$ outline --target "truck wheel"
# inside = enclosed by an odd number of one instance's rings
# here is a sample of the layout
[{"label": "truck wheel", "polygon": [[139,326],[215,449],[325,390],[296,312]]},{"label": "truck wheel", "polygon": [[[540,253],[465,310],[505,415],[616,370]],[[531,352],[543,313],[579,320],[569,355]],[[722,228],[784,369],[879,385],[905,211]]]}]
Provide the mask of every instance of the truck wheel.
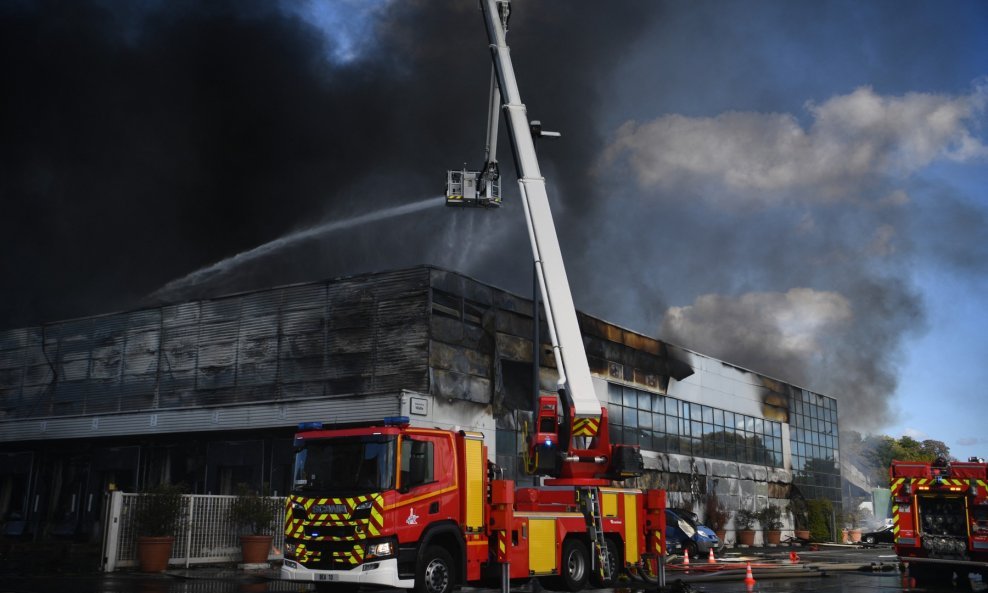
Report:
[{"label": "truck wheel", "polygon": [[438,546],[431,546],[426,549],[418,568],[415,581],[415,593],[452,593],[455,583],[455,573],[452,558],[447,550]]},{"label": "truck wheel", "polygon": [[870,544],[874,544],[876,541],[875,536],[870,535],[865,538],[865,543]]},{"label": "truck wheel", "polygon": [[571,538],[564,541],[562,549],[559,583],[562,585],[561,589],[572,592],[581,591],[585,586],[589,576],[589,565],[587,547],[579,540]]},{"label": "truck wheel", "polygon": [[600,570],[593,570],[589,577],[589,581],[594,588],[609,588],[614,586],[618,579],[618,573],[619,567],[623,566],[618,548],[614,541],[609,538],[605,538],[607,557],[607,562],[610,572],[611,578],[608,580],[601,579]]}]

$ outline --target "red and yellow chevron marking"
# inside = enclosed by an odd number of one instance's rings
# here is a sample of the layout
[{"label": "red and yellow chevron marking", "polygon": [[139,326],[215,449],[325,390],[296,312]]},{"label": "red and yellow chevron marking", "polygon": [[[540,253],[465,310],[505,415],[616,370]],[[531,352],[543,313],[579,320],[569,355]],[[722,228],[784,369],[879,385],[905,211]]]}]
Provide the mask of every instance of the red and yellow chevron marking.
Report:
[{"label": "red and yellow chevron marking", "polygon": [[592,437],[597,435],[599,428],[600,421],[599,418],[575,418],[572,422],[572,428],[571,432],[572,436],[581,436]]},{"label": "red and yellow chevron marking", "polygon": [[892,494],[895,495],[899,489],[905,481],[905,478],[897,478],[892,482],[891,487]]},{"label": "red and yellow chevron marking", "polygon": [[497,532],[497,560],[499,563],[503,563],[507,561],[508,548],[507,537],[507,532],[502,530]]},{"label": "red and yellow chevron marking", "polygon": [[893,539],[897,540],[900,528],[899,522],[900,518],[899,511],[899,504],[893,504],[892,509],[893,535]]},{"label": "red and yellow chevron marking", "polygon": [[332,558],[336,561],[340,561],[345,562],[351,565],[356,565],[361,563],[364,559],[365,553],[364,547],[356,543],[351,551],[338,551],[332,552]]},{"label": "red and yellow chevron marking", "polygon": [[296,549],[296,559],[300,562],[304,564],[317,559],[321,556],[321,551],[307,549],[304,544],[299,544]]},{"label": "red and yellow chevron marking", "polygon": [[[285,532],[286,536],[298,539],[310,539],[332,541],[362,540],[382,534],[384,523],[384,513],[383,494],[373,494],[342,498],[311,498],[293,495],[286,498],[286,509]],[[335,526],[339,527],[354,526],[353,536],[328,536],[306,537],[305,526]],[[327,513],[313,514],[312,509],[320,505],[337,505],[346,507],[346,513]],[[356,507],[370,500],[372,504],[368,518],[355,519],[351,518]],[[305,509],[305,516],[300,517],[295,509],[297,505]]]}]

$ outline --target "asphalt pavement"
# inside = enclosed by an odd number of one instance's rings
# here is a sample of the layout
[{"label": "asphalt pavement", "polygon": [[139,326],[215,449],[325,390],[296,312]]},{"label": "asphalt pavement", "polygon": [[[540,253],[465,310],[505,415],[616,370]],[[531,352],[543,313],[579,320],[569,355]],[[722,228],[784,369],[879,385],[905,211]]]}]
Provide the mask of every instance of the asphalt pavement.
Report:
[{"label": "asphalt pavement", "polygon": [[[704,558],[691,560],[689,566],[684,566],[681,558],[670,558],[667,573],[668,589],[677,593],[702,592],[716,593],[760,591],[825,591],[829,593],[922,591],[909,586],[898,572],[898,564],[891,546],[877,547],[822,545],[813,549],[798,547],[726,549],[713,566]],[[172,568],[163,573],[150,575],[128,570],[111,573],[81,572],[74,574],[53,574],[42,569],[31,572],[0,573],[0,593],[264,593],[289,592],[308,593],[313,585],[279,580],[278,566],[273,563],[268,569],[243,570],[234,565],[208,565],[185,568]],[[620,593],[647,593],[658,589],[638,581],[627,581],[613,591]],[[540,593],[540,586],[531,585],[511,586],[514,593]],[[746,568],[750,563],[755,584],[745,584]],[[496,589],[464,589],[469,593],[496,593]],[[977,581],[973,587],[977,591],[986,589]],[[953,589],[924,589],[928,592]],[[789,557],[794,550],[798,558]]]}]

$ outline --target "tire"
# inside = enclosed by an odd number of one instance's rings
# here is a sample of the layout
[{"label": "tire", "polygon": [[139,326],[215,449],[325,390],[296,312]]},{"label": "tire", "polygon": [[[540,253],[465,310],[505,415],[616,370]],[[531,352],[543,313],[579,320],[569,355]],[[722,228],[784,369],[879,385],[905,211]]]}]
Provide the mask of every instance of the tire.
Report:
[{"label": "tire", "polygon": [[553,590],[575,592],[582,590],[586,585],[589,577],[590,569],[589,556],[586,545],[581,540],[570,538],[563,543],[558,577],[541,579],[546,588]]},{"label": "tire", "polygon": [[868,544],[875,544],[876,540],[874,536],[867,536],[864,541]]},{"label": "tire", "polygon": [[607,580],[602,579],[599,571],[593,570],[589,576],[589,581],[594,588],[610,588],[614,586],[618,579],[618,574],[620,567],[624,567],[621,561],[621,556],[617,544],[611,538],[605,538],[608,563],[610,570],[611,578]]},{"label": "tire", "polygon": [[425,550],[416,572],[414,593],[451,593],[455,587],[456,575],[452,557],[446,549],[438,546],[431,546]]},{"label": "tire", "polygon": [[699,552],[698,545],[695,541],[691,541],[687,544],[687,548],[690,556],[691,561],[696,561],[699,557]]}]

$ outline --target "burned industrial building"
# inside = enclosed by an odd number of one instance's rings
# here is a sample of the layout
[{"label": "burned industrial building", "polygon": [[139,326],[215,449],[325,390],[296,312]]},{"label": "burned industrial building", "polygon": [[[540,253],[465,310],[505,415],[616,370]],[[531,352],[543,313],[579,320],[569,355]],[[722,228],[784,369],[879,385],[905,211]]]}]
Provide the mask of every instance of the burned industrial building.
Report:
[{"label": "burned industrial building", "polygon": [[[427,266],[275,288],[23,328],[0,331],[0,525],[5,538],[97,541],[104,495],[113,490],[135,491],[158,482],[184,483],[194,493],[228,494],[241,482],[284,495],[291,487],[292,435],[299,421],[365,421],[404,413],[420,424],[477,429],[487,434],[490,458],[521,483],[534,480],[524,474],[524,441],[537,391],[554,393],[557,376],[544,318],[535,349],[533,301],[450,271]],[[639,485],[667,488],[672,506],[697,506],[712,492],[733,509],[785,503],[791,495],[840,501],[836,400],[584,315],[578,316],[598,398],[607,405],[613,440],[641,445],[647,470]]]}]

